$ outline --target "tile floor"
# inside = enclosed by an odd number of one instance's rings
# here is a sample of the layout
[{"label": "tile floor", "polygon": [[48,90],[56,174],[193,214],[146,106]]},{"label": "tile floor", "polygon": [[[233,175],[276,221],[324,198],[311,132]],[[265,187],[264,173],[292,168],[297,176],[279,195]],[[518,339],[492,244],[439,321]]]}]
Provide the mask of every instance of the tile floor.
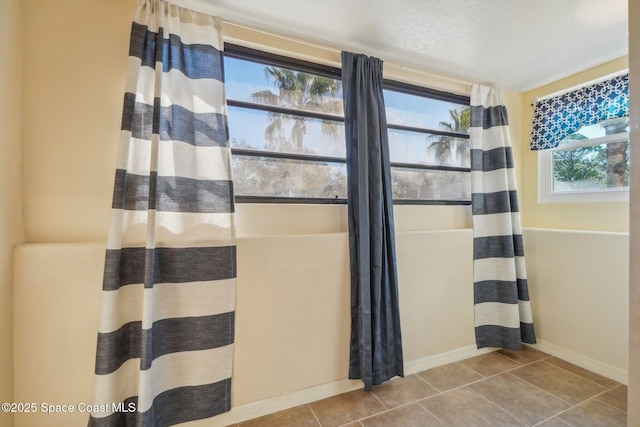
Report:
[{"label": "tile floor", "polygon": [[519,351],[498,351],[389,381],[368,393],[358,390],[236,424],[233,427],[307,427],[373,427],[454,426],[489,427],[504,426],[577,427],[626,426],[626,386],[529,347]]}]

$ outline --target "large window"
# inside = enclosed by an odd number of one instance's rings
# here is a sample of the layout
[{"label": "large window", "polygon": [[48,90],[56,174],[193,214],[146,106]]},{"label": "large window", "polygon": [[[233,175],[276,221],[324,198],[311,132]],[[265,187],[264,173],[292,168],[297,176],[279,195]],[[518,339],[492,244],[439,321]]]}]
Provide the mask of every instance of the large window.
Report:
[{"label": "large window", "polygon": [[470,200],[470,154],[469,137],[470,113],[469,98],[386,80],[384,93],[393,181],[393,194],[395,203],[426,204],[468,204]]},{"label": "large window", "polygon": [[[227,94],[229,128],[236,198],[240,202],[321,203],[345,203],[347,191],[344,124],[340,70],[334,68],[269,54],[228,44],[225,48],[225,81]],[[469,98],[394,82],[385,82],[385,95],[392,167],[394,199],[396,203],[451,204],[470,204],[469,161]]]}]

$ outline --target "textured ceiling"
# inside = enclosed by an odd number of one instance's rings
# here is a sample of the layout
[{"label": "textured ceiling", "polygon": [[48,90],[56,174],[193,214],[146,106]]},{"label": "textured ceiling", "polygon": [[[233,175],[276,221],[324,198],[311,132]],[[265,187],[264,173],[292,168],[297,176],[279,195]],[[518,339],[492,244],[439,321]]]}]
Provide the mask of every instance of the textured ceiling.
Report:
[{"label": "textured ceiling", "polygon": [[627,0],[194,0],[206,4],[207,8],[227,21],[280,35],[292,36],[336,48],[376,56],[387,61],[471,82],[498,85],[510,90],[525,91],[627,54]]}]

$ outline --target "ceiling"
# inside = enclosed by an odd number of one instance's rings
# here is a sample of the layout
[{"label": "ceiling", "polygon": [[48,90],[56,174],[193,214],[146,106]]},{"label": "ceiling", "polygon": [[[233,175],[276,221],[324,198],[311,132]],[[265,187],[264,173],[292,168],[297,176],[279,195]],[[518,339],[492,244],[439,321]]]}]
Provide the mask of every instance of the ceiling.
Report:
[{"label": "ceiling", "polygon": [[498,85],[508,90],[525,91],[628,54],[627,31],[627,0],[194,0],[207,5],[208,12],[213,12],[227,21],[276,34],[294,37],[339,49],[376,56],[382,60],[470,82]]}]

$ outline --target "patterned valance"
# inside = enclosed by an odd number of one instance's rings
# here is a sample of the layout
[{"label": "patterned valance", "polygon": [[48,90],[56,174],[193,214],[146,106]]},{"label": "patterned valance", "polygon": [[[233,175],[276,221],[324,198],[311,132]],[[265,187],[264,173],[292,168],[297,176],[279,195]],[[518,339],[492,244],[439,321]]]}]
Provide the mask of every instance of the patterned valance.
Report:
[{"label": "patterned valance", "polygon": [[628,72],[610,79],[553,97],[537,101],[535,107],[530,147],[532,151],[557,147],[559,143],[569,135],[579,130],[582,126],[596,124],[608,119],[626,117],[629,113],[629,103]]}]

